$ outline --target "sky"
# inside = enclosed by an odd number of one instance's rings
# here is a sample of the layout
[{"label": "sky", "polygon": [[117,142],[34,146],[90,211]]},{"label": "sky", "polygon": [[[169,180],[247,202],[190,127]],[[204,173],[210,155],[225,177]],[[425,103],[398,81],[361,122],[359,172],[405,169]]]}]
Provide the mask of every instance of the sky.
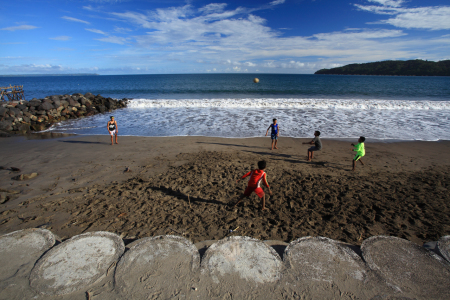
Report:
[{"label": "sky", "polygon": [[353,63],[362,63],[375,61],[420,59],[437,61],[450,59],[450,0],[230,0],[226,1],[182,0],[15,0],[3,2],[0,8],[0,75],[15,74],[46,74],[95,73],[103,75],[128,74],[238,73],[267,73],[310,74],[322,68],[331,68]]}]

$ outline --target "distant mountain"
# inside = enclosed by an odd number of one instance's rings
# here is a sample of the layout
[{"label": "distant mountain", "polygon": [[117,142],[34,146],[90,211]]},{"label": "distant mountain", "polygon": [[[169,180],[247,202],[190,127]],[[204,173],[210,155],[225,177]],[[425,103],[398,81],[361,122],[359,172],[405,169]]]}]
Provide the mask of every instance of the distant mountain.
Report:
[{"label": "distant mountain", "polygon": [[76,73],[72,74],[23,74],[15,75],[17,74],[5,75],[0,75],[0,77],[36,77],[55,76],[99,76],[99,74],[93,73]]},{"label": "distant mountain", "polygon": [[438,61],[440,62],[427,61],[416,59],[418,60],[398,61],[386,61],[358,64],[351,64],[341,67],[329,69],[323,69],[319,70],[314,74],[324,74],[347,75],[381,75],[404,76],[450,76],[450,60]]}]

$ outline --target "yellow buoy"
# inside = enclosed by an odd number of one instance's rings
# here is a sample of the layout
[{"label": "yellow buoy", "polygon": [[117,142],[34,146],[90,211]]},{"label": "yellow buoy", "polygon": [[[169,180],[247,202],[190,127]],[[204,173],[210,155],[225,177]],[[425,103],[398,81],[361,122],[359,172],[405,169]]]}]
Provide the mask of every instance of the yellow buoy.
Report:
[{"label": "yellow buoy", "polygon": [[254,78],[253,82],[254,80],[254,83],[259,83],[259,79],[258,78]]}]

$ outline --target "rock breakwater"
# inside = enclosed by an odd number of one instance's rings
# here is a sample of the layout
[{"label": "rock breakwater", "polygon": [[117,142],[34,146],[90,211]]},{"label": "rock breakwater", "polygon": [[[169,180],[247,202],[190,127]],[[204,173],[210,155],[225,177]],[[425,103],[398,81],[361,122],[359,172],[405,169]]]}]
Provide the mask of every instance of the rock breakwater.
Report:
[{"label": "rock breakwater", "polygon": [[34,98],[29,101],[19,101],[5,102],[0,104],[0,136],[6,136],[11,133],[20,134],[25,134],[34,131],[41,131],[50,127],[55,123],[71,119],[86,117],[101,113],[112,111],[119,108],[123,108],[127,106],[127,99],[118,100],[110,98],[106,98],[99,95],[96,96],[91,93],[82,94],[78,93],[71,95],[58,95],[48,96],[42,99],[38,99]]}]

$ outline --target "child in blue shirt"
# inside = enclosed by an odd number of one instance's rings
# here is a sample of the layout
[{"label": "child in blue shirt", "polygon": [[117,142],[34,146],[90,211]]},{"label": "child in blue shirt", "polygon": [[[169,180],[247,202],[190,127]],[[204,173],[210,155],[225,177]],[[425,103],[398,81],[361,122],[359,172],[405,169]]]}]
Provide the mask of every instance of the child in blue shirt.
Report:
[{"label": "child in blue shirt", "polygon": [[266,132],[266,137],[270,128],[271,129],[272,129],[271,133],[271,137],[272,141],[271,150],[275,149],[279,149],[277,147],[277,142],[280,130],[279,126],[277,123],[277,118],[273,119],[273,124],[270,124],[270,125]]}]

